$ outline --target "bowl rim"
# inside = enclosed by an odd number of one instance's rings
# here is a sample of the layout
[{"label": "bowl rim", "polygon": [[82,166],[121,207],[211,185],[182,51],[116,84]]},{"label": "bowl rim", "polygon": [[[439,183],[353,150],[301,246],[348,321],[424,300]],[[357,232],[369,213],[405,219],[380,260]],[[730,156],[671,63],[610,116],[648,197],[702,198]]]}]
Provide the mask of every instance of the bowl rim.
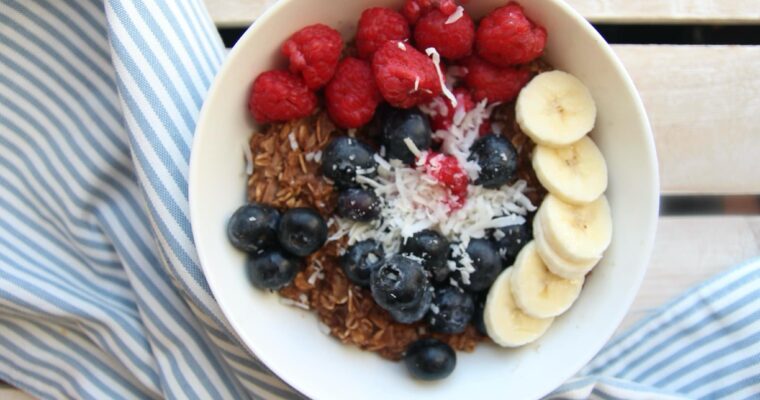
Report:
[{"label": "bowl rim", "polygon": [[[635,290],[630,291],[628,296],[620,305],[627,313],[620,313],[600,338],[605,338],[590,346],[584,357],[579,357],[571,362],[572,368],[566,369],[572,372],[557,383],[551,385],[538,397],[543,397],[558,387],[589,362],[610,339],[626,315],[640,288],[650,263],[656,234],[659,211],[659,171],[653,134],[649,120],[640,95],[621,60],[599,33],[582,15],[563,0],[543,0],[553,4],[591,37],[611,63],[626,89],[632,96],[635,111],[643,130],[645,145],[642,154],[651,170],[651,183],[647,206],[654,211],[647,222],[648,229],[644,233],[642,267],[637,270],[637,276],[632,276],[631,282]],[[203,210],[199,207],[194,195],[193,182],[197,182],[200,171],[197,148],[203,145],[206,136],[200,134],[210,122],[209,109],[208,105],[216,100],[222,94],[218,89],[220,82],[256,30],[257,26],[270,18],[290,3],[302,0],[280,0],[271,6],[248,27],[228,53],[208,90],[197,120],[193,138],[189,163],[188,198],[191,228],[200,266],[212,294],[221,293],[223,288],[216,285],[208,277],[210,273],[210,263],[203,263],[208,259],[198,239],[197,225],[192,221],[198,221]],[[238,333],[242,331],[238,322],[229,316],[233,315],[222,302],[216,301],[234,336],[279,379],[284,382],[297,392],[310,398],[314,398],[314,393],[309,393],[300,383],[285,375],[266,358],[261,356],[258,346]]]}]

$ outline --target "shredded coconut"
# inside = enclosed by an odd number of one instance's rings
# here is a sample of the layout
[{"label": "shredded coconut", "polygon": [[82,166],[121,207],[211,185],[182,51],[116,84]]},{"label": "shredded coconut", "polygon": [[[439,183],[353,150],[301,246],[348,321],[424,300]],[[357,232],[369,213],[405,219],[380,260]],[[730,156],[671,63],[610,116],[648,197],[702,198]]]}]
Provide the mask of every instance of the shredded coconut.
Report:
[{"label": "shredded coconut", "polygon": [[253,156],[250,146],[247,142],[243,144],[243,151],[245,163],[245,173],[249,176],[253,174],[254,169]]},{"label": "shredded coconut", "polygon": [[398,43],[397,41],[397,45],[400,50],[405,51],[406,51],[406,48],[405,44],[399,41]]},{"label": "shredded coconut", "polygon": [[454,12],[448,18],[445,23],[446,24],[451,24],[457,21],[463,16],[464,12],[464,10],[462,6],[458,6]]},{"label": "shredded coconut", "polygon": [[299,149],[299,146],[295,136],[294,132],[291,132],[288,136],[289,141],[291,149],[291,150],[295,151]]},{"label": "shredded coconut", "polygon": [[305,310],[309,310],[310,309],[309,305],[301,302],[299,302],[283,297],[279,296],[279,302],[284,305],[289,306],[300,308]]},{"label": "shredded coconut", "polygon": [[457,106],[457,101],[455,97],[451,91],[446,85],[444,77],[440,67],[440,56],[436,49],[432,47],[426,49],[426,54],[431,57],[435,67],[439,80],[440,85],[442,89],[443,94],[448,98],[454,108]]},{"label": "shredded coconut", "polygon": [[404,142],[412,154],[414,154],[417,158],[421,159],[422,152],[419,149],[411,139],[411,138],[406,137],[408,138],[404,138]]}]

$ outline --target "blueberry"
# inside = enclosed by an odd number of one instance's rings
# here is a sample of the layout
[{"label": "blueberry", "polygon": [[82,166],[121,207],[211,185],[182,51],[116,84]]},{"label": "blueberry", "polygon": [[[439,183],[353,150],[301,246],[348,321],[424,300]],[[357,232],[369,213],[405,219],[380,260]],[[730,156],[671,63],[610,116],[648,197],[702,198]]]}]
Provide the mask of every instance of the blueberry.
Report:
[{"label": "blueberry", "polygon": [[456,353],[449,345],[436,339],[429,338],[418,340],[410,344],[407,349],[404,356],[404,362],[409,372],[414,378],[427,381],[443,379],[450,375],[453,371],[456,365]]},{"label": "blueberry", "polygon": [[381,210],[381,202],[374,190],[361,188],[349,188],[340,192],[337,201],[337,206],[336,210],[338,215],[345,218],[357,221],[370,221],[377,218],[380,214]]},{"label": "blueberry", "polygon": [[380,267],[372,271],[370,281],[371,292],[377,304],[388,311],[393,310],[409,309],[419,304],[422,300],[429,285],[424,269],[421,264],[401,255],[395,255],[385,260]]},{"label": "blueberry", "polygon": [[504,261],[504,265],[509,266],[513,264],[517,255],[522,248],[531,240],[532,236],[530,224],[525,223],[520,225],[513,225],[496,229],[492,234],[496,244],[497,250]]},{"label": "blueberry", "polygon": [[497,188],[506,183],[512,178],[516,171],[517,167],[517,151],[508,139],[502,136],[498,136],[494,134],[489,134],[480,138],[471,146],[470,150],[471,154],[469,159],[476,161],[480,168],[479,176],[475,183],[487,188]]},{"label": "blueberry", "polygon": [[411,306],[400,308],[390,308],[388,311],[392,318],[397,322],[405,324],[413,323],[421,320],[428,313],[432,303],[433,297],[433,287],[428,287],[424,292],[420,301],[416,304]]},{"label": "blueberry", "polygon": [[227,226],[227,232],[229,240],[233,246],[243,251],[254,252],[276,244],[277,232],[277,227],[280,216],[279,212],[275,209],[269,206],[255,203],[251,203],[238,208],[233,214],[230,219]]},{"label": "blueberry", "polygon": [[485,304],[487,297],[487,291],[484,291],[475,295],[475,309],[472,322],[475,327],[479,333],[485,336],[489,336],[488,335],[484,320],[484,314]]},{"label": "blueberry", "polygon": [[376,176],[377,171],[377,163],[374,158],[374,154],[371,148],[366,144],[354,138],[342,136],[333,139],[324,150],[322,158],[322,172],[324,176],[332,180],[340,187],[357,187],[356,177],[358,173],[368,177]]},{"label": "blueberry", "polygon": [[447,256],[449,245],[448,240],[439,233],[432,230],[423,230],[415,233],[412,237],[408,238],[402,243],[401,250],[402,254],[410,254],[421,259],[424,267],[431,275],[434,282],[443,282],[448,278],[450,271],[447,264]]},{"label": "blueberry", "polygon": [[279,242],[283,249],[296,256],[304,257],[313,253],[321,247],[325,242],[327,238],[327,226],[323,218],[315,210],[308,208],[294,208],[287,211],[282,215],[278,228],[278,236]]},{"label": "blueberry", "polygon": [[377,269],[383,264],[384,258],[384,252],[382,247],[379,243],[372,239],[368,239],[349,246],[345,254],[340,257],[340,264],[344,272],[350,281],[362,287],[369,287],[371,274],[373,270]]},{"label": "blueberry", "polygon": [[303,263],[301,259],[275,249],[276,250],[266,250],[251,256],[247,262],[248,275],[251,282],[256,288],[277,290],[289,284],[303,267]]},{"label": "blueberry", "polygon": [[435,332],[450,334],[455,334],[463,332],[472,319],[475,311],[475,307],[474,302],[470,294],[466,293],[455,287],[448,286],[436,289],[432,305],[427,315],[427,320],[432,330]]},{"label": "blueberry", "polygon": [[382,125],[382,142],[386,149],[386,157],[389,159],[397,159],[408,165],[414,163],[415,157],[404,140],[408,138],[414,143],[419,150],[424,151],[429,149],[431,145],[432,131],[429,122],[428,117],[416,109],[391,109],[385,114],[385,118]]},{"label": "blueberry", "polygon": [[[494,243],[486,239],[471,239],[466,249],[466,252],[472,262],[473,271],[468,274],[468,282],[463,278],[461,270],[455,274],[458,280],[464,288],[472,292],[478,292],[489,288],[498,276],[502,269],[502,261]],[[457,261],[462,269],[461,258]]]}]

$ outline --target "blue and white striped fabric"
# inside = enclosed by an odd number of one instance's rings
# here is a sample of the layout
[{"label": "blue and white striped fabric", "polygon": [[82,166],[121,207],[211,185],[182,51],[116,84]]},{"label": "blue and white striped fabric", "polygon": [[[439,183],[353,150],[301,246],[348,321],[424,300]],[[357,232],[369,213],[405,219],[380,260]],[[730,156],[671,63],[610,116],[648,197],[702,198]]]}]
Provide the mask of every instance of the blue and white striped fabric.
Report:
[{"label": "blue and white striped fabric", "polygon": [[[218,309],[199,267],[190,231],[187,192],[188,166],[193,129],[203,98],[226,54],[201,0],[176,2],[128,0],[0,0],[0,378],[40,398],[215,398],[301,398],[243,349]],[[760,396],[760,259],[741,266],[687,294],[609,345],[573,380],[551,395],[556,398],[747,398]]]}]

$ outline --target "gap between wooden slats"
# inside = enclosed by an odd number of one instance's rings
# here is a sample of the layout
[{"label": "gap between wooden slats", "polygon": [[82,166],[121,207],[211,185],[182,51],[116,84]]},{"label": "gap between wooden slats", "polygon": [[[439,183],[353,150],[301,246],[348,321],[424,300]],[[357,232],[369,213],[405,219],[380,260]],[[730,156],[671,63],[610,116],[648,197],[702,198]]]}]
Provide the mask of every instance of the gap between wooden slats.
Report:
[{"label": "gap between wooden slats", "polygon": [[[760,18],[760,7],[757,0],[652,0],[566,0],[570,5],[592,22],[607,23],[693,23],[756,24]],[[219,26],[236,26],[247,25],[262,13],[270,5],[276,0],[204,0],[215,23]]]}]

